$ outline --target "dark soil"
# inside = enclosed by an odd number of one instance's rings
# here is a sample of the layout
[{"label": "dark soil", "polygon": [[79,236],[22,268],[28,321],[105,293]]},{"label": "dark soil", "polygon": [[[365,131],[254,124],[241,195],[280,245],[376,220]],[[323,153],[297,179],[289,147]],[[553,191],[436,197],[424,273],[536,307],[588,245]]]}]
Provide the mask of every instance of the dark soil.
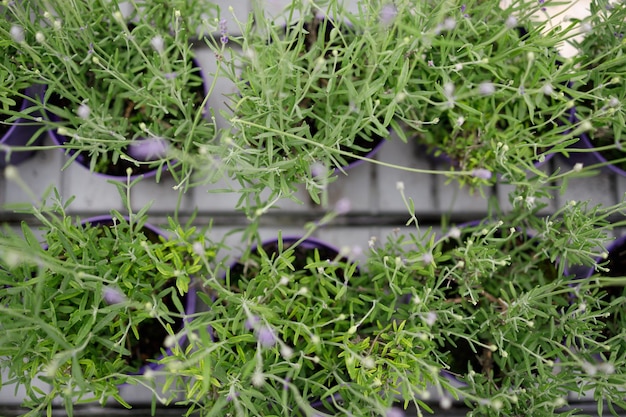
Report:
[{"label": "dark soil", "polygon": [[[127,363],[139,369],[144,366],[159,358],[161,355],[165,340],[169,334],[163,325],[156,319],[148,319],[139,324],[137,328],[140,339],[135,339],[131,332],[128,339],[128,347],[131,353],[130,357],[126,358]],[[160,300],[167,306],[169,311],[177,311],[170,293]],[[183,319],[177,316],[172,324],[172,329],[176,331],[183,328]],[[175,287],[175,283],[173,280],[164,287],[171,288]],[[181,299],[183,306],[186,305],[187,294]]]}]

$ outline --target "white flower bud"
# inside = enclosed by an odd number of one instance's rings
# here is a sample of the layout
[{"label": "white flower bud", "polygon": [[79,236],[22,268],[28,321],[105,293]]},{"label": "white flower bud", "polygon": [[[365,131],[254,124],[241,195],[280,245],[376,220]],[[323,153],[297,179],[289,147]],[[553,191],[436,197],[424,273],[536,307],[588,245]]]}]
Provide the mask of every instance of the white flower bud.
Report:
[{"label": "white flower bud", "polygon": [[265,381],[265,377],[261,371],[257,370],[253,373],[252,378],[252,383],[256,388],[263,386]]},{"label": "white flower bud", "polygon": [[6,179],[16,181],[14,180],[18,180],[20,176],[19,173],[18,169],[13,165],[7,165],[4,170],[4,174]]},{"label": "white flower bud", "polygon": [[159,35],[155,35],[150,41],[151,46],[152,46],[155,51],[161,54],[164,52],[164,41],[162,37]]},{"label": "white flower bud", "polygon": [[549,84],[545,84],[542,88],[542,91],[544,95],[548,95],[548,96],[552,95],[554,91],[552,85],[548,83]]},{"label": "white flower bud", "polygon": [[351,207],[351,203],[349,199],[345,197],[337,201],[336,205],[335,206],[335,212],[339,215],[344,215],[348,213],[350,211]]},{"label": "white flower bud", "polygon": [[496,90],[494,84],[490,82],[483,82],[479,84],[478,89],[479,93],[484,96],[488,96],[494,94]]},{"label": "white flower bud", "polygon": [[25,36],[24,31],[22,27],[17,25],[13,25],[10,29],[10,35],[14,41],[18,43],[21,43],[25,42]]},{"label": "white flower bud", "polygon": [[282,348],[281,349],[280,352],[282,357],[287,360],[294,356],[292,355],[294,354],[293,349],[288,346],[284,345],[280,347]]},{"label": "white flower bud", "polygon": [[505,26],[510,29],[511,29],[515,28],[518,24],[518,21],[516,17],[512,15],[509,15],[505,22]]},{"label": "white flower bud", "polygon": [[448,236],[455,239],[459,239],[461,235],[461,230],[457,227],[452,227],[448,233]]},{"label": "white flower bud", "polygon": [[425,265],[429,265],[433,263],[434,259],[432,254],[429,252],[427,252],[422,255],[422,261]]},{"label": "white flower bud", "polygon": [[445,19],[442,25],[443,29],[448,30],[453,30],[456,26],[456,21],[454,18],[450,17],[449,17]]},{"label": "white flower bud", "polygon": [[497,399],[493,399],[492,401],[491,399],[490,406],[495,410],[499,410],[503,407],[503,403],[501,400]]},{"label": "white flower bud", "polygon": [[369,356],[365,357],[364,357],[361,362],[363,367],[367,369],[371,369],[375,367],[375,363],[374,359]]},{"label": "white flower bud", "polygon": [[440,400],[439,405],[442,410],[446,410],[450,409],[452,405],[452,401],[450,397],[446,395],[443,395]]},{"label": "white flower bud", "polygon": [[175,346],[176,342],[176,337],[172,335],[167,335],[163,343],[164,347],[169,348],[171,348]]},{"label": "white flower bud", "polygon": [[204,246],[201,242],[195,241],[192,246],[194,254],[195,254],[198,256],[204,256],[205,252],[205,250]]},{"label": "white flower bud", "polygon": [[91,111],[90,107],[86,104],[81,104],[78,108],[76,112],[79,118],[84,119],[84,120],[88,119]]}]

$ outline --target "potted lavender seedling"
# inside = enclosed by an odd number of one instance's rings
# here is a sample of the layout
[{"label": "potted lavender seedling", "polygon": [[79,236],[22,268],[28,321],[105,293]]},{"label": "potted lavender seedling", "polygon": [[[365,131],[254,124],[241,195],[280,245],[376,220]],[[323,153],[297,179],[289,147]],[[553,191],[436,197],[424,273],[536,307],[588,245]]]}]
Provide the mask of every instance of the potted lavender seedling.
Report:
[{"label": "potted lavender seedling", "polygon": [[[195,236],[194,229],[184,230],[178,225],[172,238],[146,222],[145,210],[124,216],[117,212],[86,220],[78,224],[68,215],[59,195],[55,193],[48,204],[29,210],[43,226],[36,233],[24,223],[20,235],[5,230],[0,236],[0,285],[4,288],[0,300],[0,326],[4,335],[0,344],[0,366],[8,381],[26,390],[26,398],[21,405],[37,413],[50,412],[54,404],[61,403],[71,416],[74,405],[97,402],[104,406],[110,399],[130,408],[129,399],[121,396],[119,386],[126,383],[137,384],[143,374],[158,371],[158,363],[164,356],[181,349],[187,336],[186,329],[195,310],[195,290],[192,279],[195,274],[202,274],[204,265],[193,260],[191,254],[200,252],[209,260],[216,253],[213,247],[205,247],[204,240]],[[37,389],[44,382],[49,388],[45,393]]]},{"label": "potted lavender seedling", "polygon": [[[125,179],[127,168],[131,168],[133,175],[158,175],[166,168],[183,168],[179,178],[188,178],[190,168],[177,158],[180,154],[197,152],[200,145],[209,143],[214,137],[215,129],[207,113],[206,99],[210,93],[191,51],[191,36],[179,10],[156,8],[146,2],[135,2],[127,15],[122,14],[119,2],[94,2],[77,4],[63,0],[57,0],[44,4],[37,2],[16,2],[7,6],[7,13],[25,38],[17,46],[22,51],[18,63],[48,88],[38,106],[49,118],[47,124],[57,145],[67,150],[72,157],[93,171],[112,177]],[[69,9],[72,13],[60,14]]]},{"label": "potted lavender seedling", "polygon": [[605,171],[626,176],[626,154],[623,147],[626,120],[623,105],[626,95],[623,87],[624,67],[624,45],[623,38],[625,31],[626,6],[622,3],[616,3],[600,0],[593,0],[590,4],[591,14],[579,23],[585,32],[583,40],[573,43],[579,52],[575,57],[575,64],[580,67],[582,76],[576,79],[573,87],[580,95],[576,102],[574,122],[579,124],[576,130],[581,142],[576,145],[586,153],[571,153],[573,162],[581,161],[587,164],[603,164]]},{"label": "potted lavender seedling", "polygon": [[[386,138],[393,123],[393,110],[397,104],[393,92],[404,89],[403,82],[385,69],[403,60],[401,53],[389,54],[384,44],[389,29],[380,17],[382,5],[377,2],[364,4],[358,13],[351,13],[337,1],[333,0],[322,7],[309,2],[299,1],[290,2],[278,18],[270,18],[261,7],[256,7],[249,23],[241,26],[242,35],[230,37],[228,42],[242,49],[244,54],[223,57],[222,75],[238,86],[228,105],[232,111],[224,115],[232,124],[224,133],[223,141],[229,146],[228,158],[223,160],[232,170],[233,176],[253,194],[259,194],[266,186],[271,189],[270,201],[275,195],[292,197],[297,184],[304,184],[314,201],[320,202],[320,182],[327,183],[350,164],[371,157],[371,152]],[[323,179],[317,173],[316,166],[324,167]],[[210,44],[221,54],[222,45]]]},{"label": "potted lavender seedling", "polygon": [[534,165],[559,152],[571,142],[565,134],[569,128],[567,123],[571,106],[568,87],[572,69],[571,63],[560,57],[556,48],[571,36],[571,27],[547,29],[547,21],[535,18],[544,5],[537,1],[516,0],[503,7],[493,2],[476,0],[448,3],[428,2],[418,5],[402,1],[398,7],[398,36],[397,47],[402,49],[410,63],[409,80],[402,106],[397,107],[399,117],[407,126],[418,148],[435,156],[445,156],[450,170],[468,173],[459,177],[460,182],[478,183],[496,179],[497,173],[507,182],[525,176],[527,170],[537,172]]}]

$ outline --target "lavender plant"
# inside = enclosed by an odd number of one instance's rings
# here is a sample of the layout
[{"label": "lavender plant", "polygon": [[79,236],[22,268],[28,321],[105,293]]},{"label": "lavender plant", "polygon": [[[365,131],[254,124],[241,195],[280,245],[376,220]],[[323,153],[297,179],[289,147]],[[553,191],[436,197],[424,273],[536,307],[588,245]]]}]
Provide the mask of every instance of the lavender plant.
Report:
[{"label": "lavender plant", "polygon": [[192,325],[199,336],[193,337],[188,354],[176,359],[171,367],[190,379],[184,394],[189,401],[188,413],[199,412],[203,415],[327,415],[352,414],[358,411],[360,415],[383,415],[396,409],[401,400],[422,405],[418,395],[426,395],[427,383],[438,380],[435,364],[430,357],[433,346],[427,321],[421,320],[415,304],[402,304],[402,295],[410,292],[403,274],[388,274],[389,261],[367,273],[337,253],[330,260],[328,250],[311,248],[305,238],[285,245],[280,237],[277,246],[270,250],[260,250],[240,260],[240,266],[229,270],[225,276],[206,277],[206,294],[201,296],[211,309],[198,316]]},{"label": "lavender plant", "polygon": [[[12,48],[12,41],[9,39],[0,39],[0,47],[4,52],[0,60],[0,138],[3,138],[15,121],[19,118],[26,119],[36,117],[30,115],[31,109],[23,109],[24,100],[31,101],[27,89],[32,86],[32,82],[29,77],[22,73],[17,67],[15,58],[16,50]],[[20,40],[24,34],[20,31],[15,29],[11,32],[11,21],[6,10],[0,6],[0,31],[10,33],[12,38]],[[11,155],[7,153],[7,158]]]},{"label": "lavender plant", "polygon": [[11,40],[10,50],[14,51],[19,72],[29,77],[32,82],[46,85],[46,92],[38,107],[48,116],[47,126],[58,134],[63,147],[93,171],[125,178],[128,167],[138,174],[156,167],[182,168],[178,178],[189,176],[189,167],[180,163],[179,154],[197,152],[200,144],[208,144],[214,139],[215,129],[205,103],[212,87],[204,84],[200,69],[192,58],[191,39],[196,34],[191,22],[202,23],[199,16],[195,19],[181,13],[193,10],[198,1],[179,2],[182,8],[170,8],[161,3],[134,1],[124,15],[118,1],[75,2],[57,0],[50,2],[9,2],[5,7],[11,23],[10,28],[2,27],[2,37]]},{"label": "lavender plant", "polygon": [[614,4],[607,1],[595,0],[590,3],[590,16],[579,23],[585,34],[582,40],[574,43],[579,52],[574,61],[579,66],[584,76],[577,79],[573,87],[581,93],[576,103],[576,119],[581,125],[581,132],[587,135],[592,145],[609,161],[612,161],[623,170],[625,157],[623,149],[625,117],[622,103],[626,98],[624,90],[621,86],[624,75],[624,46],[623,39],[625,28],[626,6],[620,2]]},{"label": "lavender plant", "polygon": [[477,183],[495,179],[494,173],[502,174],[505,181],[520,177],[527,170],[535,171],[534,166],[551,154],[560,152],[573,141],[567,134],[572,92],[568,85],[574,75],[572,63],[559,56],[557,48],[574,34],[574,26],[547,28],[549,21],[541,10],[547,3],[527,0],[511,1],[506,8],[496,2],[478,1],[427,2],[416,5],[411,2],[399,2],[395,49],[401,49],[409,63],[409,78],[402,106],[397,107],[398,116],[410,129],[408,134],[419,148],[436,156],[445,155],[452,171],[461,171],[473,174],[460,177],[462,183]]},{"label": "lavender plant", "polygon": [[[50,413],[54,404],[60,402],[71,416],[74,405],[97,401],[104,406],[111,399],[127,407],[131,407],[119,393],[120,384],[137,383],[133,375],[151,369],[167,349],[180,349],[184,339],[184,322],[193,312],[186,309],[195,304],[194,293],[189,291],[194,274],[202,273],[204,267],[190,254],[201,251],[205,259],[212,259],[216,249],[197,236],[193,228],[186,229],[172,222],[173,238],[167,238],[146,224],[146,209],[126,215],[113,211],[109,219],[78,224],[66,211],[69,203],[63,201],[56,191],[41,207],[34,207],[28,212],[42,225],[36,232],[24,223],[20,234],[5,229],[0,236],[0,284],[3,289],[0,298],[0,325],[3,335],[0,345],[0,366],[6,378],[3,382],[23,387],[27,395],[22,406],[31,409],[30,415]],[[120,184],[120,192],[126,202],[127,187]],[[41,384],[47,384],[49,389],[41,391]]]},{"label": "lavender plant", "polygon": [[538,199],[532,206],[514,197],[514,211],[498,215],[495,219],[447,229],[447,233],[434,237],[428,230],[409,237],[403,234],[394,237],[384,246],[374,252],[378,259],[399,259],[416,269],[408,286],[415,289],[411,301],[426,305],[435,347],[432,353],[443,376],[462,383],[460,390],[450,390],[447,398],[460,397],[471,410],[468,415],[516,415],[528,412],[534,415],[570,415],[576,405],[568,405],[568,393],[594,389],[599,412],[607,402],[611,410],[624,409],[623,374],[615,365],[623,356],[623,342],[601,336],[606,325],[597,319],[612,308],[619,312],[619,301],[603,302],[598,298],[598,283],[587,279],[577,279],[567,272],[566,265],[594,265],[610,235],[612,226],[608,219],[623,211],[623,204],[606,208],[573,201],[549,216],[537,215],[543,205]]},{"label": "lavender plant", "polygon": [[[351,161],[363,158],[380,141],[388,137],[390,126],[394,126],[393,113],[398,102],[397,93],[405,88],[406,77],[397,78],[394,68],[400,68],[404,59],[401,52],[389,48],[387,23],[380,18],[382,2],[363,2],[358,14],[349,12],[337,1],[320,4],[302,1],[289,2],[282,14],[270,18],[258,3],[248,23],[240,25],[242,36],[220,37],[220,42],[207,42],[222,58],[220,74],[236,84],[238,90],[232,95],[229,105],[231,112],[225,115],[232,125],[223,134],[222,140],[229,148],[220,162],[229,168],[234,178],[245,185],[244,189],[257,196],[266,188],[270,190],[269,202],[277,196],[292,196],[297,184],[304,184],[313,199],[319,203],[323,188],[319,184],[327,184]],[[243,54],[223,55],[225,42],[242,50]]]}]

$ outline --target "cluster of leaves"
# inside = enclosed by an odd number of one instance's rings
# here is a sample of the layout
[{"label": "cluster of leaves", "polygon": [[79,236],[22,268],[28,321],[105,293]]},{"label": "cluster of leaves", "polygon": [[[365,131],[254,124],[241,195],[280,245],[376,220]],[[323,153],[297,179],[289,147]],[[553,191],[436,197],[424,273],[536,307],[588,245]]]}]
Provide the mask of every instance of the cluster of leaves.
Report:
[{"label": "cluster of leaves", "polygon": [[[557,46],[571,36],[572,28],[547,30],[545,20],[540,23],[533,18],[542,6],[539,2],[513,1],[504,9],[484,1],[457,2],[453,9],[439,2],[428,2],[426,6],[416,6],[408,2],[402,2],[398,12],[397,47],[403,50],[410,61],[409,82],[399,117],[413,130],[418,146],[437,156],[443,153],[454,170],[471,172],[476,169],[485,169],[493,173],[510,174],[516,170],[527,170],[551,153],[558,152],[571,142],[566,135],[571,104],[569,98],[572,94],[568,85],[573,76],[573,66],[558,54]],[[461,178],[461,182],[477,183],[470,178]]]},{"label": "cluster of leaves", "polygon": [[379,268],[375,277],[364,272],[337,253],[304,239],[298,240],[279,240],[277,245],[264,246],[243,258],[224,276],[206,281],[208,292],[200,295],[211,307],[209,311],[198,316],[191,324],[193,331],[210,335],[212,342],[207,347],[205,337],[192,338],[189,356],[181,358],[175,369],[192,378],[185,396],[197,402],[188,412],[198,409],[207,414],[267,415],[273,413],[288,415],[305,415],[347,413],[367,409],[373,415],[381,415],[393,405],[397,393],[412,401],[418,391],[423,394],[429,381],[435,380],[434,367],[429,355],[433,345],[427,336],[427,325],[417,317],[412,304],[402,303],[401,293],[410,289]]},{"label": "cluster of leaves", "polygon": [[[8,230],[0,234],[0,285],[4,287],[0,300],[0,323],[4,336],[0,345],[1,367],[8,369],[7,379],[25,386],[29,398],[24,405],[40,411],[50,407],[55,397],[60,396],[70,412],[74,404],[96,400],[104,404],[110,396],[128,406],[118,393],[118,385],[128,381],[131,375],[145,369],[158,360],[165,348],[177,345],[188,306],[195,305],[194,293],[189,293],[190,278],[204,269],[196,254],[202,248],[203,256],[211,258],[216,254],[213,249],[205,249],[203,240],[194,240],[194,230],[183,231],[178,225],[175,239],[166,239],[161,232],[146,224],[145,211],[125,217],[115,211],[109,218],[98,218],[78,224],[66,212],[66,207],[57,193],[50,203],[32,212],[42,224],[41,237],[24,223],[20,235]],[[50,384],[51,392],[42,392],[38,387],[43,382]]]},{"label": "cluster of leaves", "polygon": [[624,167],[624,158],[623,147],[626,118],[623,106],[626,96],[623,81],[626,73],[624,69],[626,60],[623,38],[626,33],[626,5],[622,2],[611,2],[601,0],[590,3],[590,16],[579,23],[586,31],[584,38],[574,44],[580,53],[575,57],[574,64],[579,65],[584,76],[577,79],[574,88],[581,93],[576,101],[576,117],[580,123],[590,123],[587,134],[594,147],[601,149],[606,159]]},{"label": "cluster of leaves", "polygon": [[[335,171],[364,156],[388,135],[397,102],[396,93],[405,89],[406,78],[397,78],[394,68],[401,67],[404,60],[402,52],[389,49],[388,32],[378,19],[383,2],[372,2],[362,6],[358,13],[348,13],[334,1],[325,6],[302,1],[293,1],[280,17],[268,17],[265,10],[257,9],[242,30],[242,36],[231,36],[231,42],[243,50],[243,54],[224,59],[221,69],[226,77],[236,84],[238,90],[231,98],[232,113],[224,115],[232,125],[224,134],[232,148],[224,162],[230,166],[236,179],[257,189],[269,188],[274,195],[292,196],[295,184],[305,184],[313,199],[319,203],[320,182],[334,176]],[[315,166],[323,166],[323,172],[315,172]]]},{"label": "cluster of leaves", "polygon": [[[123,15],[118,1],[72,2],[57,0],[44,3],[32,1],[12,2],[6,7],[7,18],[0,29],[3,37],[12,41],[7,49],[20,75],[29,79],[32,84],[44,84],[46,88],[43,100],[35,100],[36,108],[48,116],[47,127],[58,131],[67,142],[66,147],[77,151],[75,158],[81,153],[90,159],[84,163],[95,171],[124,176],[128,165],[138,172],[157,167],[176,165],[175,153],[196,150],[198,145],[214,139],[215,129],[206,112],[206,87],[191,49],[191,38],[196,34],[189,26],[188,16],[181,18],[181,10],[150,2],[133,2],[131,11]],[[147,161],[128,152],[129,143],[138,138],[164,141],[172,148],[150,155]]]},{"label": "cluster of leaves", "polygon": [[[474,411],[489,415],[514,414],[530,408],[535,415],[553,415],[567,404],[567,392],[595,388],[609,404],[624,407],[620,385],[624,377],[617,365],[623,352],[618,336],[603,337],[606,322],[597,320],[620,301],[598,299],[599,287],[588,280],[575,280],[565,270],[568,263],[595,265],[600,244],[607,239],[608,218],[620,210],[619,206],[604,209],[580,203],[568,205],[552,216],[538,216],[541,206],[530,209],[524,205],[497,220],[452,228],[442,237],[431,231],[394,235],[382,246],[373,241],[365,264],[358,266],[323,247],[312,249],[308,240],[278,240],[278,244],[263,245],[227,268],[226,274],[207,276],[202,300],[211,307],[193,320],[189,348],[167,362],[172,380],[185,377],[180,386],[192,412],[210,415],[229,413],[236,415],[386,415],[411,403],[418,409],[431,410],[420,398],[427,398],[427,388],[435,389],[445,397],[462,398]],[[591,365],[601,370],[587,376]]]}]

